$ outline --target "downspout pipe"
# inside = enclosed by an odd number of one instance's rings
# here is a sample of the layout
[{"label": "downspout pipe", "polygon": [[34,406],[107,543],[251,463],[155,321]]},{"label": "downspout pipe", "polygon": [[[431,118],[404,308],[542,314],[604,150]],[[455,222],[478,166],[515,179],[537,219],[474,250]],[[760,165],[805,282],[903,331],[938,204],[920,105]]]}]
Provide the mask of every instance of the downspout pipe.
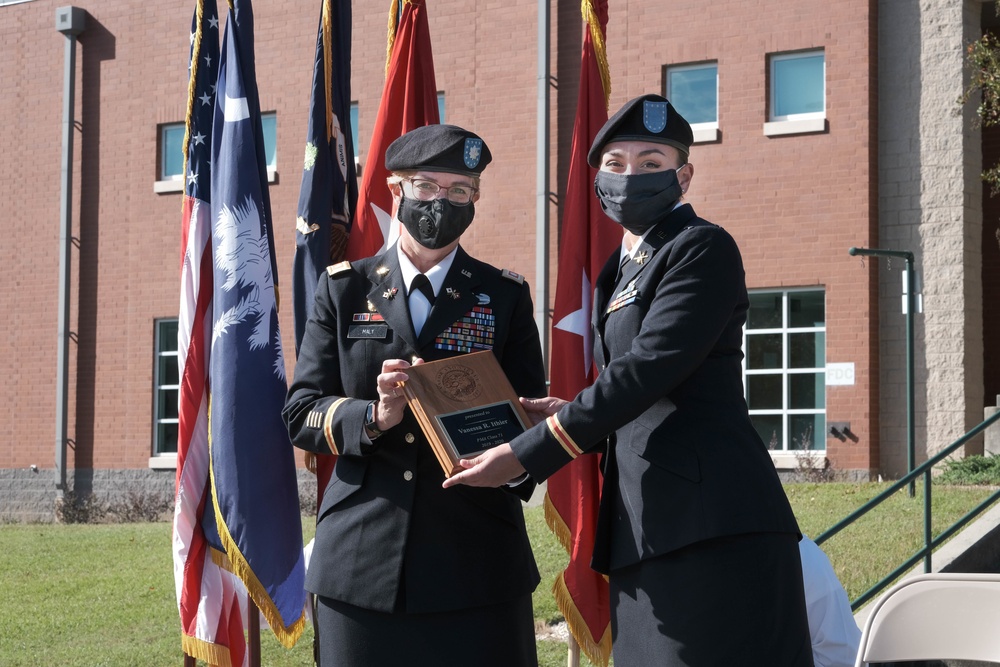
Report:
[{"label": "downspout pipe", "polygon": [[76,61],[76,37],[84,31],[86,11],[70,5],[56,9],[56,29],[66,37],[64,48],[64,74],[60,209],[58,323],[56,422],[55,447],[56,487],[60,495],[66,491],[67,472],[66,467],[67,450],[70,323],[70,307],[72,231],[72,191]]},{"label": "downspout pipe", "polygon": [[549,275],[549,115],[550,63],[550,0],[538,0],[537,73],[537,129],[536,152],[536,270],[535,317],[540,336],[544,367],[548,369],[549,349],[548,307],[549,297],[548,279]]}]

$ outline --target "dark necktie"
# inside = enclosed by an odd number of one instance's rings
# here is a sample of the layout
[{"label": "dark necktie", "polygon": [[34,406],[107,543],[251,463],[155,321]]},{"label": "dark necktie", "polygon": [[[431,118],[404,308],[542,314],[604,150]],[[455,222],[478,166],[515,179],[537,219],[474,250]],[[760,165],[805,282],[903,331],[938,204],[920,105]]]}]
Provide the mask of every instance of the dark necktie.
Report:
[{"label": "dark necktie", "polygon": [[417,289],[424,294],[430,304],[433,305],[435,300],[434,290],[425,274],[417,274],[414,278],[410,286],[410,293]]}]

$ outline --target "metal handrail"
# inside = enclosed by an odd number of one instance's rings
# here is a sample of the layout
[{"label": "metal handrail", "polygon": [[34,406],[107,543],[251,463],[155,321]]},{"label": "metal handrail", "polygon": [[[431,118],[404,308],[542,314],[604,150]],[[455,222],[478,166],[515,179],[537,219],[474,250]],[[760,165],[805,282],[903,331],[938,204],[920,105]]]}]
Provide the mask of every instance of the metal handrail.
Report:
[{"label": "metal handrail", "polygon": [[975,508],[944,531],[936,538],[931,538],[931,480],[930,473],[932,468],[967,442],[993,424],[1000,421],[1000,410],[951,444],[898,480],[885,490],[814,539],[817,544],[821,544],[866,514],[906,485],[915,481],[918,476],[924,475],[924,546],[891,573],[877,583],[851,603],[853,611],[879,593],[901,574],[914,565],[923,557],[925,563],[924,572],[931,572],[931,554],[935,548],[1000,498],[1000,491],[997,491]]}]

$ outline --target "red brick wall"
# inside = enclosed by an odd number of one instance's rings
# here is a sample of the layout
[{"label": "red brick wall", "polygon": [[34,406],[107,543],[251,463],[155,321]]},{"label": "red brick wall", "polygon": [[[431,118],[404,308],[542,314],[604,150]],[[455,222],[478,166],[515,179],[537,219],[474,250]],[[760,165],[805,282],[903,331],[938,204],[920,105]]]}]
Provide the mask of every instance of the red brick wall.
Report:
[{"label": "red brick wall", "polygon": [[[848,256],[847,247],[875,245],[874,26],[870,0],[801,5],[793,13],[781,2],[711,3],[696,7],[633,0],[613,3],[607,42],[612,75],[612,112],[633,95],[661,91],[664,64],[718,59],[721,142],[694,147],[695,180],[688,198],[703,216],[728,228],[742,246],[750,287],[824,286],[827,296],[827,361],[856,363],[857,385],[828,390],[828,420],[850,421],[859,443],[827,442],[836,468],[877,468],[877,326],[873,269]],[[180,194],[155,195],[157,124],[184,120],[191,0],[151,3],[132,0],[103,0],[88,7],[88,26],[78,45],[76,159],[74,183],[73,319],[70,434],[74,441],[68,468],[145,468],[151,447],[154,319],[177,316]],[[0,277],[6,286],[4,332],[13,353],[4,356],[0,400],[12,416],[0,421],[0,468],[51,467],[53,458],[57,324],[60,134],[64,37],[54,30],[56,2],[39,0],[0,8],[1,76],[5,90],[0,107],[9,124],[1,135],[7,234],[0,250]],[[483,198],[465,244],[472,253],[523,274],[535,285],[536,10],[535,1],[481,2],[430,0],[428,6],[438,89],[446,93],[446,122],[467,126],[484,136],[495,158],[483,179]],[[290,275],[318,4],[272,0],[256,3],[258,81],[263,109],[277,111],[278,180],[271,188],[286,350],[292,350]],[[767,53],[823,47],[827,62],[828,133],[765,138]],[[578,87],[581,34],[579,1],[552,1],[551,190],[562,195]],[[359,151],[364,164],[383,81],[388,3],[354,3],[353,98],[360,103]],[[552,205],[551,281],[555,279],[558,208]]]}]

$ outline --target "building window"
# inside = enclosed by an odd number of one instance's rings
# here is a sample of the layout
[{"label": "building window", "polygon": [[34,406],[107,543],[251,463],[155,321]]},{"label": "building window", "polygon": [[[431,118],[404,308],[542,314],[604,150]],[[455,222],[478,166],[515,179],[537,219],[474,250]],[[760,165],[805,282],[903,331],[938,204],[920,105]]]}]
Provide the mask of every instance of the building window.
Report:
[{"label": "building window", "polygon": [[359,153],[359,137],[358,133],[359,119],[359,104],[356,102],[352,102],[350,106],[350,126],[352,138],[354,154],[357,161]]},{"label": "building window", "polygon": [[765,127],[765,134],[770,135],[821,131],[825,129],[825,53],[821,50],[770,55],[769,77],[770,89],[768,122]]},{"label": "building window", "polygon": [[744,333],[744,377],[746,398],[752,422],[768,449],[778,451],[825,450],[826,417],[825,409],[825,293],[821,290],[755,291],[750,294],[750,306]]},{"label": "building window", "polygon": [[445,117],[445,92],[438,92],[437,97],[439,116],[439,123],[443,124],[446,122]]},{"label": "building window", "polygon": [[[154,185],[154,192],[159,193],[182,192],[184,187],[183,171],[185,154],[184,139],[187,125],[183,122],[159,125],[159,154],[158,177]],[[269,184],[276,181],[276,112],[261,113],[267,176]]]},{"label": "building window", "polygon": [[664,86],[665,96],[679,113],[691,124],[695,142],[712,141],[718,140],[718,66],[716,62],[670,66],[666,68]]},{"label": "building window", "polygon": [[276,112],[261,113],[261,118],[264,142],[264,146],[266,165],[270,176],[272,172],[276,169]]},{"label": "building window", "polygon": [[153,433],[153,455],[177,454],[178,442],[179,377],[178,358],[178,319],[161,319],[155,322],[154,396]]},{"label": "building window", "polygon": [[182,180],[183,176],[184,162],[185,155],[183,142],[186,128],[185,123],[173,123],[160,125],[160,159],[159,180],[163,181],[172,180]]}]

